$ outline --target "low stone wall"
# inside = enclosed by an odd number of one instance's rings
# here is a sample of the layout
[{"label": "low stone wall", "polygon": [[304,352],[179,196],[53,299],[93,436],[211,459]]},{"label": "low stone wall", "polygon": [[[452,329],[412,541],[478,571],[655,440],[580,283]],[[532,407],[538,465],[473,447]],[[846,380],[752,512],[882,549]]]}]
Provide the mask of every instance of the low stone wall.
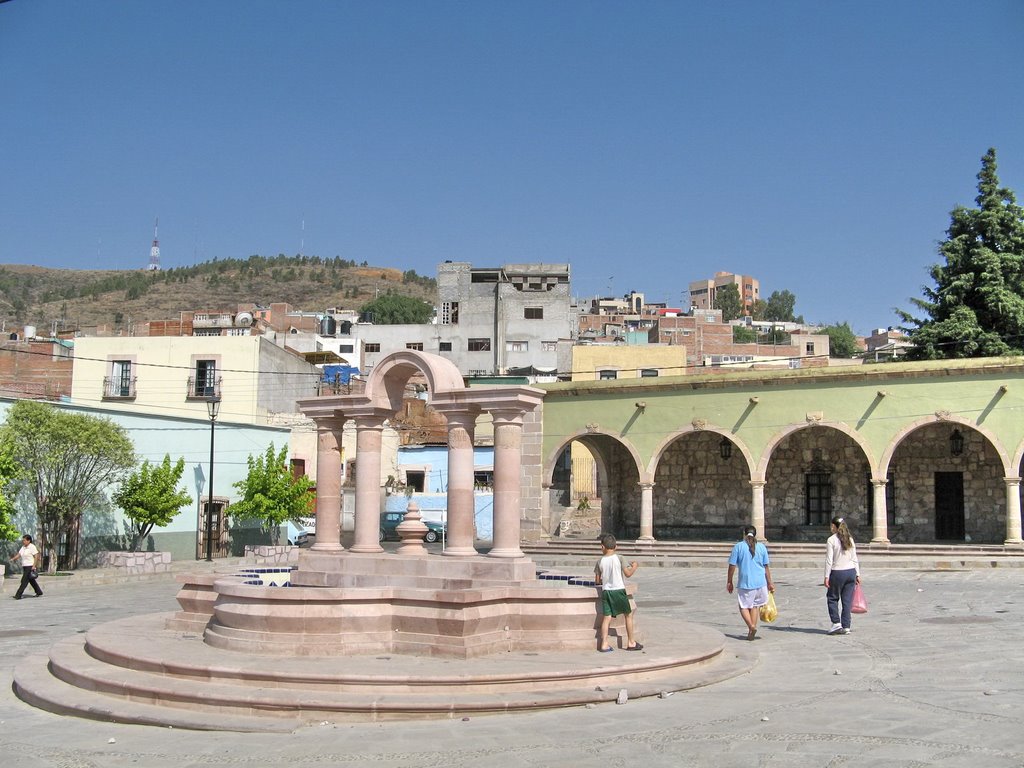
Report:
[{"label": "low stone wall", "polygon": [[118,569],[129,574],[141,574],[164,573],[170,571],[171,557],[170,552],[135,552],[113,551],[100,551],[98,559],[98,567]]},{"label": "low stone wall", "polygon": [[277,565],[287,565],[298,561],[298,547],[290,546],[246,545],[244,551],[246,561],[255,563]]}]

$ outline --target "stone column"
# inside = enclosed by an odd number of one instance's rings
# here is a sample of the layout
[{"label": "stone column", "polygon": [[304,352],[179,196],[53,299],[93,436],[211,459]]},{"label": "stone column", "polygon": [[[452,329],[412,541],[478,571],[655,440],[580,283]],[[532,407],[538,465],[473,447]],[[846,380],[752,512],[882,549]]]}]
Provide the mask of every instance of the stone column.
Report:
[{"label": "stone column", "polygon": [[610,503],[611,494],[607,482],[603,482],[599,479],[597,483],[596,491],[597,497],[600,501],[601,507],[600,528],[602,533],[612,533],[616,535],[614,515],[612,507]]},{"label": "stone column", "polygon": [[654,483],[650,482],[639,482],[641,493],[640,524],[640,534],[636,543],[654,543],[655,539],[653,533],[653,491]]},{"label": "stone column", "polygon": [[493,545],[489,557],[508,558],[520,558],[525,556],[520,547],[520,518],[523,412],[509,411],[492,411],[494,435]]},{"label": "stone column", "polygon": [[1006,485],[1006,505],[1007,509],[1006,532],[1005,545],[1021,547],[1024,543],[1022,536],[1021,507],[1020,489],[1021,477],[1003,477]]},{"label": "stone column", "polygon": [[360,553],[378,553],[384,551],[379,543],[380,517],[380,476],[383,421],[378,417],[362,417],[355,418],[357,430],[356,467],[355,528],[354,542],[350,551]]},{"label": "stone column", "polygon": [[890,544],[887,533],[887,520],[888,516],[886,496],[887,479],[880,480],[872,479],[873,507],[873,535],[870,543],[877,544]]},{"label": "stone column", "polygon": [[477,555],[474,545],[475,533],[474,461],[473,438],[476,414],[463,410],[445,410],[448,424],[448,446],[447,541],[444,555],[455,557]]},{"label": "stone column", "polygon": [[317,425],[316,512],[316,540],[311,550],[319,552],[339,552],[344,550],[340,540],[340,529],[342,508],[341,499],[341,486],[342,464],[341,446],[342,438],[341,426],[336,419],[318,419],[313,419]]},{"label": "stone column", "polygon": [[765,524],[764,489],[766,482],[765,480],[750,480],[752,493],[751,524],[756,528],[759,540],[768,541]]}]

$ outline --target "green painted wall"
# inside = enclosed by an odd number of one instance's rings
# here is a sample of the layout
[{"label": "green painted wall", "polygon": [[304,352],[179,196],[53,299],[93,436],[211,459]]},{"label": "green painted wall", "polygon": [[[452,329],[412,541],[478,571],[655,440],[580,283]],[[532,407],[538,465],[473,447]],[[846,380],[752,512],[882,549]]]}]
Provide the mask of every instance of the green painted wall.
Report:
[{"label": "green painted wall", "polygon": [[546,471],[568,440],[591,431],[614,436],[638,454],[643,472],[653,467],[655,453],[680,432],[693,430],[695,419],[706,429],[725,433],[751,458],[754,478],[770,456],[770,447],[793,430],[809,426],[809,419],[838,428],[863,445],[874,470],[908,430],[924,424],[947,420],[986,434],[1013,475],[1024,439],[1024,358],[1007,359],[908,363],[787,371],[741,371],[667,378],[549,384],[541,387],[547,391],[543,408],[543,463]]}]

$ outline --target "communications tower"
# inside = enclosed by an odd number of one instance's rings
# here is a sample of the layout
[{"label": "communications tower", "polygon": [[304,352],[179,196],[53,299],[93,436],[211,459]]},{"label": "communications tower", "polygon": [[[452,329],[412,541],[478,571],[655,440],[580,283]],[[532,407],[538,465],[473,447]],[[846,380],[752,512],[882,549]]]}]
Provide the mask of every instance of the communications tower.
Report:
[{"label": "communications tower", "polygon": [[149,263],[147,267],[148,271],[161,271],[160,258],[160,251],[158,237],[158,217],[155,222],[154,231],[154,237],[151,248]]}]

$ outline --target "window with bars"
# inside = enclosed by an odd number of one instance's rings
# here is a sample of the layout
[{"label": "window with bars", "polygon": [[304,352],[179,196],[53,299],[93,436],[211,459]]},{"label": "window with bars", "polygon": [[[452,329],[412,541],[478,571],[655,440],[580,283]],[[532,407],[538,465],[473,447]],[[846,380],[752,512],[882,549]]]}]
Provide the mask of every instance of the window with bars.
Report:
[{"label": "window with bars", "polygon": [[805,499],[806,519],[807,525],[826,525],[832,517],[832,491],[831,472],[825,471],[812,471],[805,474]]},{"label": "window with bars", "polygon": [[477,351],[490,351],[491,347],[491,340],[488,338],[472,338],[468,340],[468,351],[472,352]]},{"label": "window with bars", "polygon": [[424,346],[422,342],[410,342],[405,345],[406,349],[418,351],[423,351]]},{"label": "window with bars", "polygon": [[199,397],[211,397],[217,394],[216,390],[217,374],[217,365],[215,360],[197,360],[195,370],[194,396]]},{"label": "window with bars", "polygon": [[133,366],[131,360],[114,360],[111,365],[111,375],[105,381],[104,398],[135,398],[135,379],[133,375]]},{"label": "window with bars", "polygon": [[598,372],[598,378],[601,380],[612,380],[617,379],[617,371],[613,370],[603,370]]},{"label": "window with bars", "polygon": [[364,352],[371,353],[378,353],[381,351],[381,347],[380,343],[364,343]]},{"label": "window with bars", "polygon": [[543,319],[544,314],[543,311],[543,307],[524,307],[524,319]]}]

